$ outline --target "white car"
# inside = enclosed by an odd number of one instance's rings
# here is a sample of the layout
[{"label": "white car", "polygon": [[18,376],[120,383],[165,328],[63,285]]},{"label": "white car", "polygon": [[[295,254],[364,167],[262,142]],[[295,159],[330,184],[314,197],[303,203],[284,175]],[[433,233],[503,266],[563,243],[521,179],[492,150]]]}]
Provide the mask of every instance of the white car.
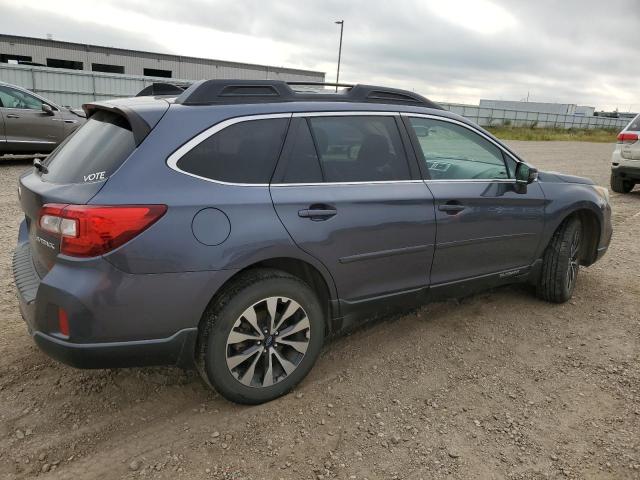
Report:
[{"label": "white car", "polygon": [[616,147],[612,155],[611,189],[615,192],[622,193],[629,193],[640,180],[640,113],[627,126],[618,136]]}]

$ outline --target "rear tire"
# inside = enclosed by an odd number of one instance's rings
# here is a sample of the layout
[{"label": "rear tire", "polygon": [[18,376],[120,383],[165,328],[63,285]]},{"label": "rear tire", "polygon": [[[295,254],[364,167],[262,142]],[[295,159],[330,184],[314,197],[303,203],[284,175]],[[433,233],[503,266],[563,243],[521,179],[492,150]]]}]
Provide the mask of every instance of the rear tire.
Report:
[{"label": "rear tire", "polygon": [[576,284],[579,270],[580,252],[583,241],[583,231],[581,221],[575,216],[564,221],[556,231],[547,247],[543,256],[542,270],[537,287],[537,294],[540,299],[555,303],[563,303],[570,299]]},{"label": "rear tire", "polygon": [[635,184],[634,182],[624,179],[619,176],[612,173],[610,182],[611,188],[614,192],[621,193],[629,193],[634,188]]},{"label": "rear tire", "polygon": [[243,274],[227,287],[205,313],[201,322],[197,363],[204,380],[228,400],[244,404],[260,404],[274,399],[287,393],[304,378],[311,369],[319,355],[324,341],[325,323],[324,313],[316,296],[309,286],[298,278],[278,270],[256,269]]}]

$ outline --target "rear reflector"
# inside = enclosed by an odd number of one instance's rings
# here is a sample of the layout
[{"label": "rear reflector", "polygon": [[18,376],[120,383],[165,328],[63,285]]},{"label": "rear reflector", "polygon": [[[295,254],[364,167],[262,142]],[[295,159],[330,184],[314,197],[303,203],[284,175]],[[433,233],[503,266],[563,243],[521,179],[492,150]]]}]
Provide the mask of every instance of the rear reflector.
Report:
[{"label": "rear reflector", "polygon": [[102,255],[122,245],[144,231],[164,215],[167,209],[166,205],[135,205],[113,206],[47,204],[42,207],[39,217],[39,225],[40,229],[58,237],[60,241],[60,250],[63,254],[79,257],[89,257]]},{"label": "rear reflector", "polygon": [[638,134],[636,133],[625,132],[621,132],[617,137],[618,142],[621,143],[634,143],[634,142],[638,141]]},{"label": "rear reflector", "polygon": [[59,333],[69,338],[69,329],[68,316],[65,310],[61,308],[58,308],[58,324]]}]

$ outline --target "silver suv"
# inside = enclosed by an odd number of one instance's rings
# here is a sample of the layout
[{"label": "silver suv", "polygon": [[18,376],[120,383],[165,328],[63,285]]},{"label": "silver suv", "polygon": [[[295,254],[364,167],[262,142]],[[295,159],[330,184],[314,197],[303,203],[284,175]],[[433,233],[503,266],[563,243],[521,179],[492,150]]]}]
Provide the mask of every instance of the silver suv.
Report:
[{"label": "silver suv", "polygon": [[85,116],[83,112],[69,109],[58,105],[25,89],[12,85],[0,82],[0,155],[8,153],[49,153],[55,148],[69,135],[85,122]]},{"label": "silver suv", "polygon": [[621,193],[629,193],[640,180],[640,114],[638,114],[617,137],[618,142],[612,156],[611,188],[614,192]]}]

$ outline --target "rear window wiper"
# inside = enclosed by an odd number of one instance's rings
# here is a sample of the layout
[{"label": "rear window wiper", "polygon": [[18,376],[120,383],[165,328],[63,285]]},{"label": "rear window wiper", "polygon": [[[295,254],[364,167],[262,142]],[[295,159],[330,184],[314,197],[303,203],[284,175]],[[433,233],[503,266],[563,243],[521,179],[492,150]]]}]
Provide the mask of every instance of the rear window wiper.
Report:
[{"label": "rear window wiper", "polygon": [[48,168],[42,163],[40,159],[35,159],[33,162],[33,166],[42,173],[45,174],[49,173],[48,172]]}]

